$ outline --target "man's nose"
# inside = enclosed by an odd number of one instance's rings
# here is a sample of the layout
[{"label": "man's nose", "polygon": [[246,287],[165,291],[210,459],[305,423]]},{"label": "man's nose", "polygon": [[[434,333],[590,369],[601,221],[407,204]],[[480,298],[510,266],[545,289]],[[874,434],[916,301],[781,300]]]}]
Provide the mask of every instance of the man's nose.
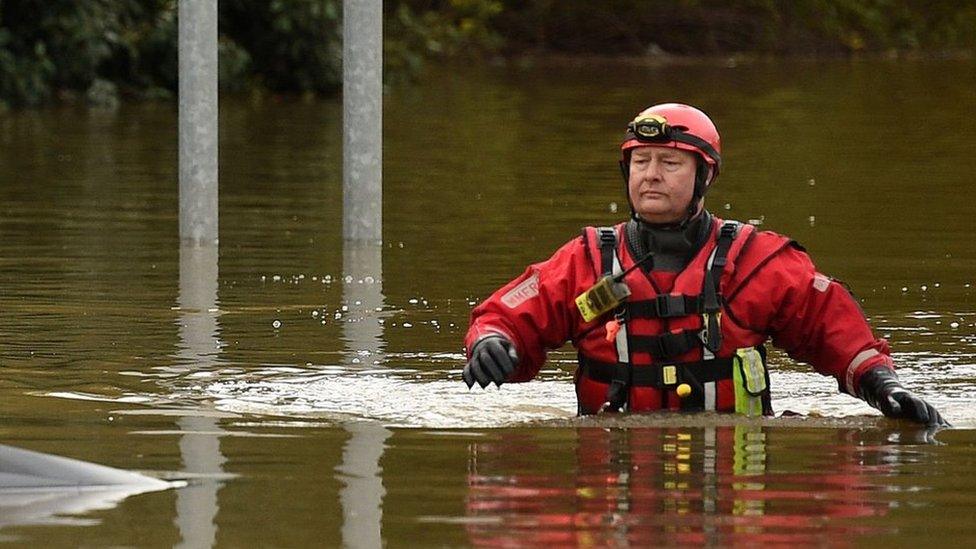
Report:
[{"label": "man's nose", "polygon": [[645,180],[652,181],[660,181],[662,178],[661,164],[656,161],[649,161],[643,175]]}]

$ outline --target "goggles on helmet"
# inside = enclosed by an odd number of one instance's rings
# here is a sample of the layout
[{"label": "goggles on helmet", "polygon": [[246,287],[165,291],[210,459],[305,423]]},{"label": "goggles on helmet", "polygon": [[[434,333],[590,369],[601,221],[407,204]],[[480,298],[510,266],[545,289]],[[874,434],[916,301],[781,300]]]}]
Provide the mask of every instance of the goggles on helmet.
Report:
[{"label": "goggles on helmet", "polygon": [[628,135],[642,143],[662,144],[673,142],[678,142],[693,146],[719,166],[721,160],[718,152],[706,141],[694,135],[685,132],[683,128],[671,126],[663,116],[651,114],[640,115],[627,125]]}]

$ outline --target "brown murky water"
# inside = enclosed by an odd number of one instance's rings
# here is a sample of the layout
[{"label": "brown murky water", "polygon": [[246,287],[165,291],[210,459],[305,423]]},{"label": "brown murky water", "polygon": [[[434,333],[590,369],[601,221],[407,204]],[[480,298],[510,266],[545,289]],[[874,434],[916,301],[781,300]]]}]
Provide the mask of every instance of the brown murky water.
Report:
[{"label": "brown murky water", "polygon": [[[87,502],[0,492],[0,541],[26,545],[346,546],[730,545],[735,544],[910,545],[939,538],[956,545],[976,538],[969,511],[976,502],[970,473],[976,460],[976,251],[971,236],[976,205],[972,189],[976,64],[956,61],[882,62],[813,62],[713,63],[665,68],[595,66],[434,72],[422,85],[388,95],[385,118],[385,243],[378,247],[344,247],[341,238],[341,108],[336,102],[248,102],[227,98],[221,105],[220,250],[181,250],[177,241],[176,112],[174,105],[129,105],[111,113],[63,108],[0,117],[0,442],[189,482],[185,488]],[[644,417],[604,423],[573,420],[572,351],[558,351],[537,381],[471,393],[460,384],[461,340],[472,304],[588,226],[620,220],[627,210],[615,164],[620,127],[642,106],[671,98],[702,105],[716,120],[723,134],[725,169],[708,201],[713,212],[793,236],[807,247],[822,270],[851,284],[878,332],[891,340],[905,382],[934,402],[958,428],[930,437],[922,431],[887,421],[802,365],[774,356],[774,406],[828,419],[741,421],[712,417]]]}]

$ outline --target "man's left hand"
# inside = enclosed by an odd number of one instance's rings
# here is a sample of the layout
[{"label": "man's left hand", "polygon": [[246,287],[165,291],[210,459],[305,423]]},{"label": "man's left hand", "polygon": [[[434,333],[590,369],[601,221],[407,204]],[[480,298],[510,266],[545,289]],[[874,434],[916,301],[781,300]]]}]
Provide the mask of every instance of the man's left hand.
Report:
[{"label": "man's left hand", "polygon": [[945,420],[934,406],[904,388],[898,380],[894,371],[885,367],[879,367],[868,371],[862,377],[860,381],[861,394],[867,403],[881,411],[887,417],[904,419],[929,426],[950,427],[949,422]]}]

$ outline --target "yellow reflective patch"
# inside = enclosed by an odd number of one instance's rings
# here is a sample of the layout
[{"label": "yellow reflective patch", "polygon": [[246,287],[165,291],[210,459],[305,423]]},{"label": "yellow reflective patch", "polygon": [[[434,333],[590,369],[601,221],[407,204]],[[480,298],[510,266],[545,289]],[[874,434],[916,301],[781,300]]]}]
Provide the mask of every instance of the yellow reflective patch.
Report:
[{"label": "yellow reflective patch", "polygon": [[754,347],[737,349],[733,362],[733,381],[735,393],[735,406],[736,412],[752,417],[762,415],[762,392],[767,389],[766,376],[766,370],[760,353]]},{"label": "yellow reflective patch", "polygon": [[673,385],[677,383],[677,372],[676,367],[672,365],[673,366],[664,366],[662,370],[663,383],[666,385]]}]

